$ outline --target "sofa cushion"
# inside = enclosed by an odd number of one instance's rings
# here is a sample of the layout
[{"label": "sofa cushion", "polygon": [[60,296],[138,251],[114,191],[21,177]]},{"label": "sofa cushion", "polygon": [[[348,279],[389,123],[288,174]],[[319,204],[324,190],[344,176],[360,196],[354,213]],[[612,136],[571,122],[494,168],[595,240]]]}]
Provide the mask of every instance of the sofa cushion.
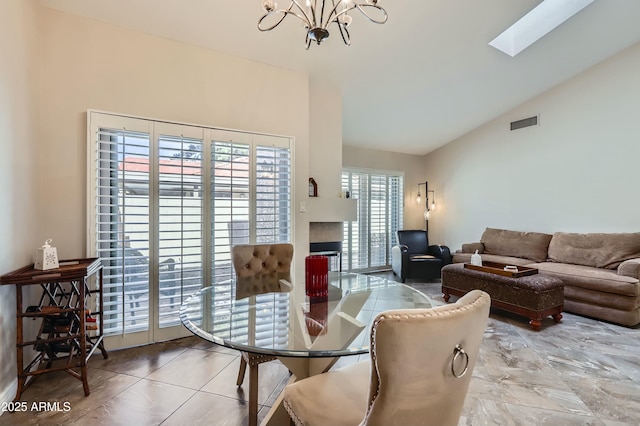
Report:
[{"label": "sofa cushion", "polygon": [[590,303],[584,301],[572,299],[565,297],[564,304],[564,309],[566,312],[570,312],[581,315],[602,319],[616,323],[632,327],[640,323],[640,309],[637,309],[629,311],[612,308]]},{"label": "sofa cushion", "polygon": [[485,245],[480,242],[476,242],[474,243],[470,243],[462,244],[461,252],[464,253],[471,253],[473,254],[477,250],[479,254],[485,253],[484,252],[484,246]]},{"label": "sofa cushion", "polygon": [[484,245],[484,253],[489,254],[517,257],[528,259],[538,262],[546,261],[547,257],[547,252],[552,235],[534,232],[522,232],[490,228],[486,228],[480,240]]},{"label": "sofa cushion", "polygon": [[557,232],[553,236],[549,245],[548,254],[550,260],[554,262],[590,266],[598,268],[616,269],[623,261],[634,258],[640,258],[640,233],[592,233],[586,234]]},{"label": "sofa cushion", "polygon": [[625,311],[631,311],[640,308],[640,297],[632,297],[592,290],[571,286],[564,286],[564,295],[565,299],[575,300]]},{"label": "sofa cushion", "polygon": [[566,286],[572,286],[609,293],[633,297],[640,297],[640,283],[638,279],[619,275],[614,271],[586,266],[548,262],[530,264],[526,266],[538,269],[540,273],[554,276],[563,280]]}]

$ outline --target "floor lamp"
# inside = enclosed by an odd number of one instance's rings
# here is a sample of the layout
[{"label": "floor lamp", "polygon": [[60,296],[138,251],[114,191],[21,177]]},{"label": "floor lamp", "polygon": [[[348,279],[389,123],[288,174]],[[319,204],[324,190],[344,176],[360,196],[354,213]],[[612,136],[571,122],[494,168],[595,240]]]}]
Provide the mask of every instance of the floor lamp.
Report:
[{"label": "floor lamp", "polygon": [[[424,215],[425,225],[425,229],[428,233],[428,226],[429,220],[431,213],[436,207],[435,198],[435,194],[434,190],[429,190],[427,180],[423,183],[418,183],[418,189],[416,201],[419,206],[421,203],[421,197],[420,188],[423,184],[425,187],[425,206]],[[429,204],[429,192],[432,196],[431,200],[431,204]]]}]

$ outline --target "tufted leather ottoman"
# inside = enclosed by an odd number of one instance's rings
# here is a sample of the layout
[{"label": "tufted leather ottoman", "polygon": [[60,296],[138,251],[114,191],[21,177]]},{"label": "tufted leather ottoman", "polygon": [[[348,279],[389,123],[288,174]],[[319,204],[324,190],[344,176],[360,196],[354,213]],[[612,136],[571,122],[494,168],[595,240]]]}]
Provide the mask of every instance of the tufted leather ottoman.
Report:
[{"label": "tufted leather ottoman", "polygon": [[529,323],[534,330],[540,330],[542,317],[552,316],[555,322],[561,322],[564,298],[564,284],[560,279],[545,275],[537,274],[515,278],[464,268],[464,263],[446,265],[442,270],[442,289],[444,300],[448,302],[451,295],[461,296],[474,289],[479,289],[488,293],[491,297],[491,306],[500,309],[513,313],[526,316],[530,319]]}]

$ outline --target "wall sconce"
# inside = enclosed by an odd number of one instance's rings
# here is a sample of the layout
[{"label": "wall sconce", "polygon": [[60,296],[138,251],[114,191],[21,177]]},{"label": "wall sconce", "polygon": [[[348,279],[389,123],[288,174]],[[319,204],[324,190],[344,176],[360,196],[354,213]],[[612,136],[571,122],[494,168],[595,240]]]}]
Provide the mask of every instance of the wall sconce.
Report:
[{"label": "wall sconce", "polygon": [[[424,218],[427,222],[429,220],[431,212],[436,209],[435,196],[435,190],[428,190],[428,182],[423,183],[419,183],[418,186],[417,198],[416,199],[417,204],[421,204],[421,199],[420,186],[425,185],[426,204],[425,202]],[[429,193],[432,193],[431,203],[429,206]]]}]

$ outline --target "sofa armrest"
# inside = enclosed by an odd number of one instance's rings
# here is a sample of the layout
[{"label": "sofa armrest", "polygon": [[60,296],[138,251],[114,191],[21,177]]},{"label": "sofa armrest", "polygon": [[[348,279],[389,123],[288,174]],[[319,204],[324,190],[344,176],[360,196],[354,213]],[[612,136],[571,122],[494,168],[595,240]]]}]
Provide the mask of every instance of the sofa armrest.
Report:
[{"label": "sofa armrest", "polygon": [[477,250],[479,254],[485,253],[484,252],[484,244],[480,242],[473,242],[475,243],[470,243],[462,244],[462,247],[461,252],[464,253],[473,253]]},{"label": "sofa armrest", "polygon": [[404,245],[397,245],[392,247],[392,270],[403,282],[406,277],[409,266],[409,261],[408,246]]},{"label": "sofa armrest", "polygon": [[442,260],[442,266],[448,265],[452,262],[452,258],[450,250],[448,246],[440,245],[431,245],[428,249],[428,254],[429,254]]},{"label": "sofa armrest", "polygon": [[633,258],[635,259],[630,259],[623,262],[618,266],[617,270],[617,274],[622,276],[626,276],[638,279],[640,278],[640,258]]}]

